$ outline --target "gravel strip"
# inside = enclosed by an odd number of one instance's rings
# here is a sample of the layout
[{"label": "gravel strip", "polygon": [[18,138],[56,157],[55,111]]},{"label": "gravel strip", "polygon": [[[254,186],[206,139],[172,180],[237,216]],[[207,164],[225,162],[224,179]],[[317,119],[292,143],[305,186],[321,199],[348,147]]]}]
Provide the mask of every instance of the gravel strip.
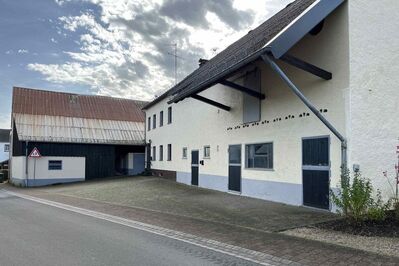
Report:
[{"label": "gravel strip", "polygon": [[303,227],[281,232],[284,234],[292,236],[324,242],[353,248],[365,251],[370,252],[391,256],[399,257],[399,238],[375,237],[371,237],[352,235],[339,232],[316,228],[307,227]]}]

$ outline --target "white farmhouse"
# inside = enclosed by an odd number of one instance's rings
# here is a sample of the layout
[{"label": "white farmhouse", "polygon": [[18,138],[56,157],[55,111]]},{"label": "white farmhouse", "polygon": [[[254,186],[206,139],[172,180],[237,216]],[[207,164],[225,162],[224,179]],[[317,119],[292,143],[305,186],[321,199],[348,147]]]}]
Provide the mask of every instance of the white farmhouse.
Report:
[{"label": "white farmhouse", "polygon": [[0,169],[8,165],[9,158],[10,142],[10,129],[0,129]]},{"label": "white farmhouse", "polygon": [[151,147],[151,167],[154,174],[173,177],[181,183],[295,205],[302,205],[333,210],[328,194],[337,187],[340,181],[341,166],[360,171],[389,197],[387,184],[382,174],[386,170],[393,173],[396,160],[395,148],[398,143],[399,131],[398,115],[399,111],[399,39],[398,0],[375,1],[345,0],[297,0],[217,55],[209,61],[201,60],[201,66],[173,88],[144,107],[146,114],[146,141]]}]

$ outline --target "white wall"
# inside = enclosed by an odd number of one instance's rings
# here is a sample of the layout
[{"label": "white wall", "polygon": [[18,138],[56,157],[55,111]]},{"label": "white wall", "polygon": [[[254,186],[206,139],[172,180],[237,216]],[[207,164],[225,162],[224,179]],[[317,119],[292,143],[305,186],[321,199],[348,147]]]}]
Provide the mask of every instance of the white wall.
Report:
[{"label": "white wall", "polygon": [[360,168],[364,176],[371,178],[376,186],[382,189],[386,197],[390,196],[389,190],[386,181],[383,176],[383,171],[387,171],[392,178],[394,174],[394,166],[397,162],[396,147],[399,143],[399,84],[399,21],[398,17],[399,9],[399,1],[395,0],[367,1],[357,0],[349,0],[350,28],[350,86],[351,90],[350,101],[349,138],[350,151],[349,156],[351,164],[360,164]]},{"label": "white wall", "polygon": [[[37,180],[38,185],[42,185],[60,182],[76,181],[85,179],[85,157],[54,157],[50,156],[42,157],[36,159],[32,158],[28,158],[28,175],[26,175],[26,158],[23,156],[12,157],[13,166],[12,173],[12,179],[16,180],[16,182],[21,182],[21,180],[26,180],[27,177],[30,183],[33,180]],[[49,170],[48,165],[50,160],[62,160],[62,170]],[[35,159],[36,161],[36,168],[35,165]]]},{"label": "white wall", "polygon": [[[228,155],[227,150],[229,144],[245,144],[261,142],[274,142],[274,171],[264,171],[243,169],[242,176],[247,179],[282,182],[294,184],[302,184],[301,161],[301,139],[305,137],[329,135],[331,140],[332,183],[337,183],[340,175],[340,142],[313,114],[305,118],[299,118],[299,113],[312,113],[289,89],[272,70],[261,61],[255,64],[262,69],[262,92],[268,97],[262,102],[261,113],[261,120],[270,120],[269,124],[260,125],[228,131],[228,127],[234,127],[242,124],[242,93],[217,85],[200,94],[232,107],[231,111],[227,112],[193,99],[188,99],[173,105],[173,121],[172,125],[167,124],[167,98],[146,111],[147,117],[157,113],[157,128],[147,132],[147,141],[151,140],[153,145],[157,146],[157,160],[152,163],[153,168],[173,171],[190,172],[190,164],[191,150],[200,149],[200,161],[203,157],[203,145],[211,145],[211,159],[205,159],[205,165],[200,167],[200,174],[204,174],[224,176],[228,176]],[[327,19],[323,31],[317,36],[306,36],[290,53],[296,56],[332,72],[334,77],[331,81],[326,81],[283,63],[279,63],[280,65],[310,100],[319,108],[328,109],[325,115],[339,131],[345,134],[346,130],[346,103],[348,99],[349,77],[347,7],[343,6]],[[173,157],[171,162],[166,161],[167,147],[168,143],[172,143]],[[159,113],[162,109],[164,113],[164,126],[159,129]],[[159,161],[159,145],[164,145],[164,162]],[[182,147],[188,147],[188,159],[182,159]],[[294,119],[284,120],[287,115],[295,115]],[[282,121],[273,123],[273,119],[282,117]],[[243,145],[242,156],[244,164],[244,147]]]}]

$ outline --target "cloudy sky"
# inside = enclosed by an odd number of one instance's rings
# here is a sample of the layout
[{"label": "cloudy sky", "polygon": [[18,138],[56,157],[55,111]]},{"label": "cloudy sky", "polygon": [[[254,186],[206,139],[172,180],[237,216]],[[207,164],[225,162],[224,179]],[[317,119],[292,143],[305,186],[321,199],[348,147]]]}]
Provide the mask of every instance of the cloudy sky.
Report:
[{"label": "cloudy sky", "polygon": [[0,128],[10,128],[11,97],[12,87],[17,86],[89,94],[97,94],[135,99],[150,100],[172,86],[175,81],[173,52],[176,46],[178,56],[177,79],[181,80],[198,66],[198,58],[210,58],[288,4],[292,0],[33,0],[0,0]]}]

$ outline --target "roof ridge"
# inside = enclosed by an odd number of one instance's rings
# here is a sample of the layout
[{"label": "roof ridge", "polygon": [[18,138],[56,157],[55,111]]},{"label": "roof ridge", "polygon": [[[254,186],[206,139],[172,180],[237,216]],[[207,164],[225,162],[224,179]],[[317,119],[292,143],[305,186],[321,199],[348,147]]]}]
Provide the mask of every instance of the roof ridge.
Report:
[{"label": "roof ridge", "polygon": [[82,94],[69,92],[61,91],[45,90],[47,89],[32,88],[16,86],[13,86],[13,89],[22,90],[26,90],[44,92],[48,93],[61,94],[74,95],[86,97],[101,97],[115,99],[130,101],[133,101],[143,103],[148,103],[149,101],[138,100],[136,99],[129,99],[120,97],[108,96],[104,95],[88,94]]}]

